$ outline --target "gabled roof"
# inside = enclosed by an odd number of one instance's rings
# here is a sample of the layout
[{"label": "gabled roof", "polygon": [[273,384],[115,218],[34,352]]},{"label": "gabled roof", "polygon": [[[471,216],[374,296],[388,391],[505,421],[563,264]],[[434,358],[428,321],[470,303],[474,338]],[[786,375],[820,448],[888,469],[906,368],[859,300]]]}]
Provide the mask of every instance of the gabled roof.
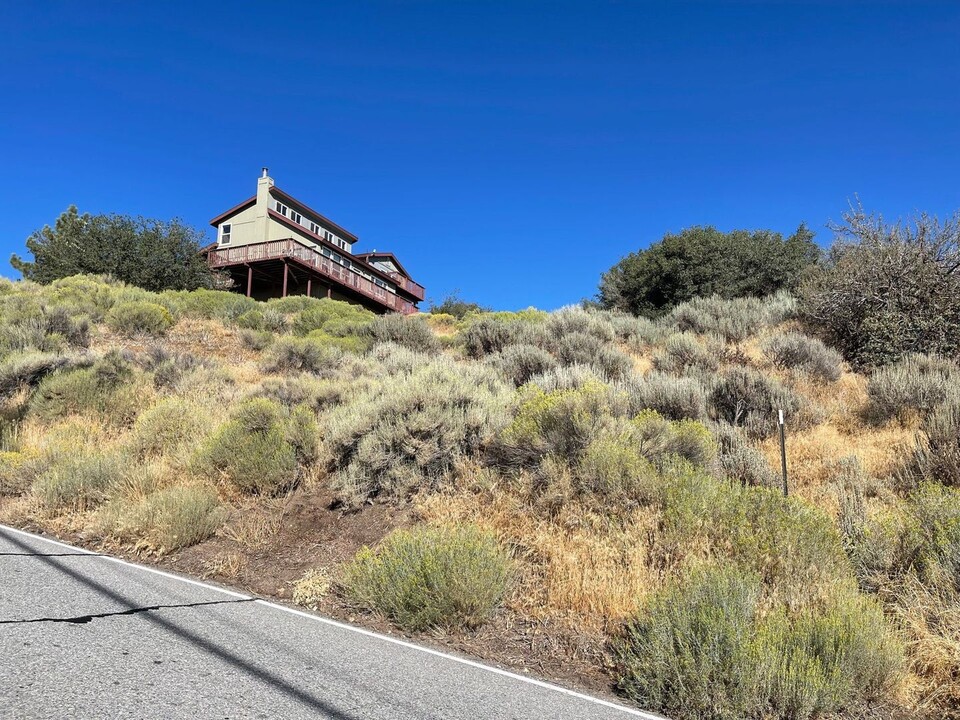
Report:
[{"label": "gabled roof", "polygon": [[409,279],[413,279],[405,269],[393,253],[387,252],[369,252],[367,253],[362,253],[354,254],[353,257],[361,259],[368,264],[373,260],[380,258],[386,258],[391,260],[402,274]]},{"label": "gabled roof", "polygon": [[327,225],[334,231],[344,239],[352,243],[358,240],[357,236],[343,228],[308,206],[275,186],[269,189],[271,194],[279,197],[289,203],[294,204],[299,206],[309,214],[315,216],[318,220]]},{"label": "gabled roof", "polygon": [[221,214],[211,220],[210,224],[215,227],[219,225],[223,221],[235,214],[256,204],[256,197],[255,195]]}]

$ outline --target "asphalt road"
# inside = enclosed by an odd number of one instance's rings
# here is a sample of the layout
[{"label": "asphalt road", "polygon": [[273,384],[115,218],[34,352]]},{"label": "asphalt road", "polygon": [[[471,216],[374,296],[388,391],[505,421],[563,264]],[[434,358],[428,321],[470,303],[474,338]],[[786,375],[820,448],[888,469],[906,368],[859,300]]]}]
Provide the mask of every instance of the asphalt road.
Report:
[{"label": "asphalt road", "polygon": [[227,590],[83,550],[0,526],[0,718],[246,718],[425,719],[429,718],[526,719],[656,717],[626,707],[481,664]]}]

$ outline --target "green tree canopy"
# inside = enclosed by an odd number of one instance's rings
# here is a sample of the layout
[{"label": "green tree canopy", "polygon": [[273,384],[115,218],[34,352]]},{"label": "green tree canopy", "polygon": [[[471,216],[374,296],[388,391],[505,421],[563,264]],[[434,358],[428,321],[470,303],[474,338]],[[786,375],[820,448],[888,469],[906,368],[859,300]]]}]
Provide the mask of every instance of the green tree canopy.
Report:
[{"label": "green tree canopy", "polygon": [[711,226],[699,226],[668,235],[647,249],[627,255],[601,277],[598,298],[603,307],[653,317],[663,314],[675,306],[692,298],[716,295],[726,298],[749,296],[759,297],[797,286],[803,268],[819,260],[820,250],[813,240],[813,234],[803,223],[792,236],[785,238],[779,233],[768,230],[736,230],[725,233]]},{"label": "green tree canopy", "polygon": [[449,314],[461,319],[470,313],[489,312],[490,308],[486,307],[474,302],[463,300],[456,290],[437,304],[431,303],[428,311],[432,314]]},{"label": "green tree canopy", "polygon": [[22,273],[24,278],[45,284],[60,278],[82,273],[107,274],[125,282],[153,291],[169,289],[193,289],[212,286],[212,276],[199,252],[203,233],[176,220],[165,221],[118,215],[80,215],[74,205],[58,217],[53,227],[48,225],[32,234],[26,241],[27,248],[34,258],[32,262],[13,254],[10,264]]}]

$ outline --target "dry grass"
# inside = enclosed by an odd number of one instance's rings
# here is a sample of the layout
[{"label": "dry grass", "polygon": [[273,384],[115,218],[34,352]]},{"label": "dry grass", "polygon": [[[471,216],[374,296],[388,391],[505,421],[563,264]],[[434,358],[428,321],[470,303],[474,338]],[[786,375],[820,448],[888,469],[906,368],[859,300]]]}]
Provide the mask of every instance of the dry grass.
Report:
[{"label": "dry grass", "polygon": [[647,555],[648,537],[656,518],[640,510],[620,526],[595,513],[572,505],[564,508],[555,518],[538,518],[516,494],[498,489],[487,492],[464,492],[432,495],[422,498],[417,510],[427,521],[445,524],[471,522],[492,531],[513,548],[520,567],[517,587],[508,601],[509,606],[528,618],[560,620],[600,631],[632,614],[648,592],[660,585],[658,574],[649,567]]}]

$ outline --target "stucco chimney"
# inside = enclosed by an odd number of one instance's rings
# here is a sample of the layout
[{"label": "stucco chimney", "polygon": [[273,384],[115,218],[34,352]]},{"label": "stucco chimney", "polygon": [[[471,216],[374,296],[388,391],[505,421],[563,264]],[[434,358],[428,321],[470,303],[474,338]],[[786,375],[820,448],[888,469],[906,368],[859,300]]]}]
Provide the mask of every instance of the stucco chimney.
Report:
[{"label": "stucco chimney", "polygon": [[268,176],[268,167],[263,167],[261,176],[258,178],[256,198],[256,209],[254,223],[254,233],[258,241],[265,242],[269,240],[268,212],[270,200],[270,190],[274,185],[274,180]]}]

